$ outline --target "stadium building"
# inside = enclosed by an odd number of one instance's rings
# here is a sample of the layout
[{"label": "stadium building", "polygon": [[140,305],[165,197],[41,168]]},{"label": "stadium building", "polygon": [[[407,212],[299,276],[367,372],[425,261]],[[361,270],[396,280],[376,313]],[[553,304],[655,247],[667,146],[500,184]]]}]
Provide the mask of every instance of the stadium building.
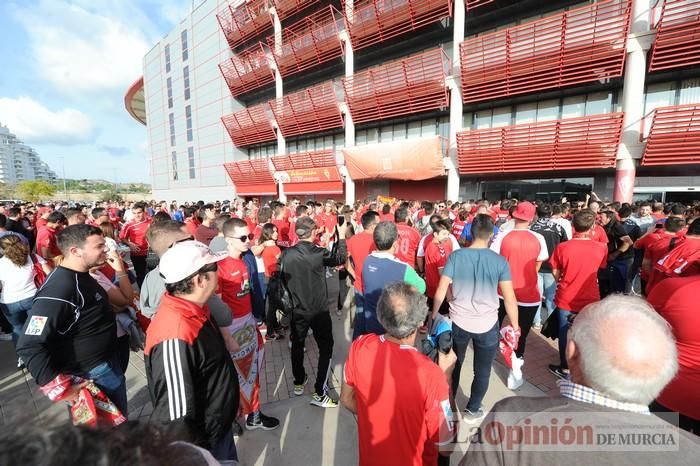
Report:
[{"label": "stadium building", "polygon": [[129,114],[147,126],[154,198],[172,200],[286,196],[359,199],[380,195],[414,199],[525,198],[549,199],[580,198],[590,191],[615,200],[647,199],[685,201],[700,198],[700,0],[605,0],[601,1],[499,0],[254,0],[240,1],[205,0],[143,58],[144,75],[128,91],[124,99]]}]

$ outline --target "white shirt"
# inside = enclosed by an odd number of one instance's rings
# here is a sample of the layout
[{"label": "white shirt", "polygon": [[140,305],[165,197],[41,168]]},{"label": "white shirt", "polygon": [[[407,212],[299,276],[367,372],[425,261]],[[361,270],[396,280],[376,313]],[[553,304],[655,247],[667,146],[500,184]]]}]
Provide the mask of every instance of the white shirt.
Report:
[{"label": "white shirt", "polygon": [[572,226],[570,221],[564,218],[560,217],[552,217],[551,220],[556,223],[562,226],[564,229],[567,235],[567,239],[569,240],[573,238]]},{"label": "white shirt", "polygon": [[[5,304],[18,302],[35,296],[37,289],[34,283],[34,276],[35,274],[32,260],[28,256],[26,264],[20,267],[11,262],[6,256],[0,259],[0,281],[2,284],[2,291],[0,295],[0,300]],[[46,261],[39,256],[36,256],[39,263],[43,265]]]}]

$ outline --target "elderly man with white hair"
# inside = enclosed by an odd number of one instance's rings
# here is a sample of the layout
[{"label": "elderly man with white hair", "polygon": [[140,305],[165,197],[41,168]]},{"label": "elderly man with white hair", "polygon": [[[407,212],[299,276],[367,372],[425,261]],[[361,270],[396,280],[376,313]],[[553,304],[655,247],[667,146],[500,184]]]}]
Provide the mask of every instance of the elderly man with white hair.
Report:
[{"label": "elderly man with white hair", "polygon": [[559,382],[560,395],[548,397],[510,397],[498,402],[482,423],[478,437],[472,437],[470,448],[460,465],[491,465],[521,464],[554,465],[567,464],[664,465],[697,464],[700,448],[697,438],[650,413],[648,406],[674,377],[678,369],[676,345],[669,325],[642,299],[615,294],[601,301],[590,304],[579,313],[570,327],[566,353],[571,377]]}]

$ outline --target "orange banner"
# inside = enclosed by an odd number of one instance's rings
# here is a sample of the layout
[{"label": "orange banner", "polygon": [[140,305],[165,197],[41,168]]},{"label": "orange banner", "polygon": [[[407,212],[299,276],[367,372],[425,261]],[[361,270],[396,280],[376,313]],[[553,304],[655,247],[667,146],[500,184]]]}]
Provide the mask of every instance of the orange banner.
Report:
[{"label": "orange banner", "polygon": [[295,169],[275,172],[279,180],[284,183],[299,183],[318,182],[341,181],[340,173],[336,166],[329,167],[301,169]]},{"label": "orange banner", "polygon": [[353,180],[370,179],[422,180],[445,175],[445,169],[443,163],[444,152],[441,145],[441,137],[435,137],[359,146],[342,149],[348,171]]}]

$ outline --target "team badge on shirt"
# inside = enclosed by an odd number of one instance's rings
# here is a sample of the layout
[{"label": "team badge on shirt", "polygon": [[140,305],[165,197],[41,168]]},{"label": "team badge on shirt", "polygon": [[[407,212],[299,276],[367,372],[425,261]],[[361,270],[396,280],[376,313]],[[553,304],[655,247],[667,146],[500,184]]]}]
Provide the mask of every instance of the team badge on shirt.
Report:
[{"label": "team badge on shirt", "polygon": [[25,333],[27,335],[37,336],[41,335],[43,331],[47,321],[47,316],[40,316],[34,315],[36,316],[32,316],[27,325]]}]

